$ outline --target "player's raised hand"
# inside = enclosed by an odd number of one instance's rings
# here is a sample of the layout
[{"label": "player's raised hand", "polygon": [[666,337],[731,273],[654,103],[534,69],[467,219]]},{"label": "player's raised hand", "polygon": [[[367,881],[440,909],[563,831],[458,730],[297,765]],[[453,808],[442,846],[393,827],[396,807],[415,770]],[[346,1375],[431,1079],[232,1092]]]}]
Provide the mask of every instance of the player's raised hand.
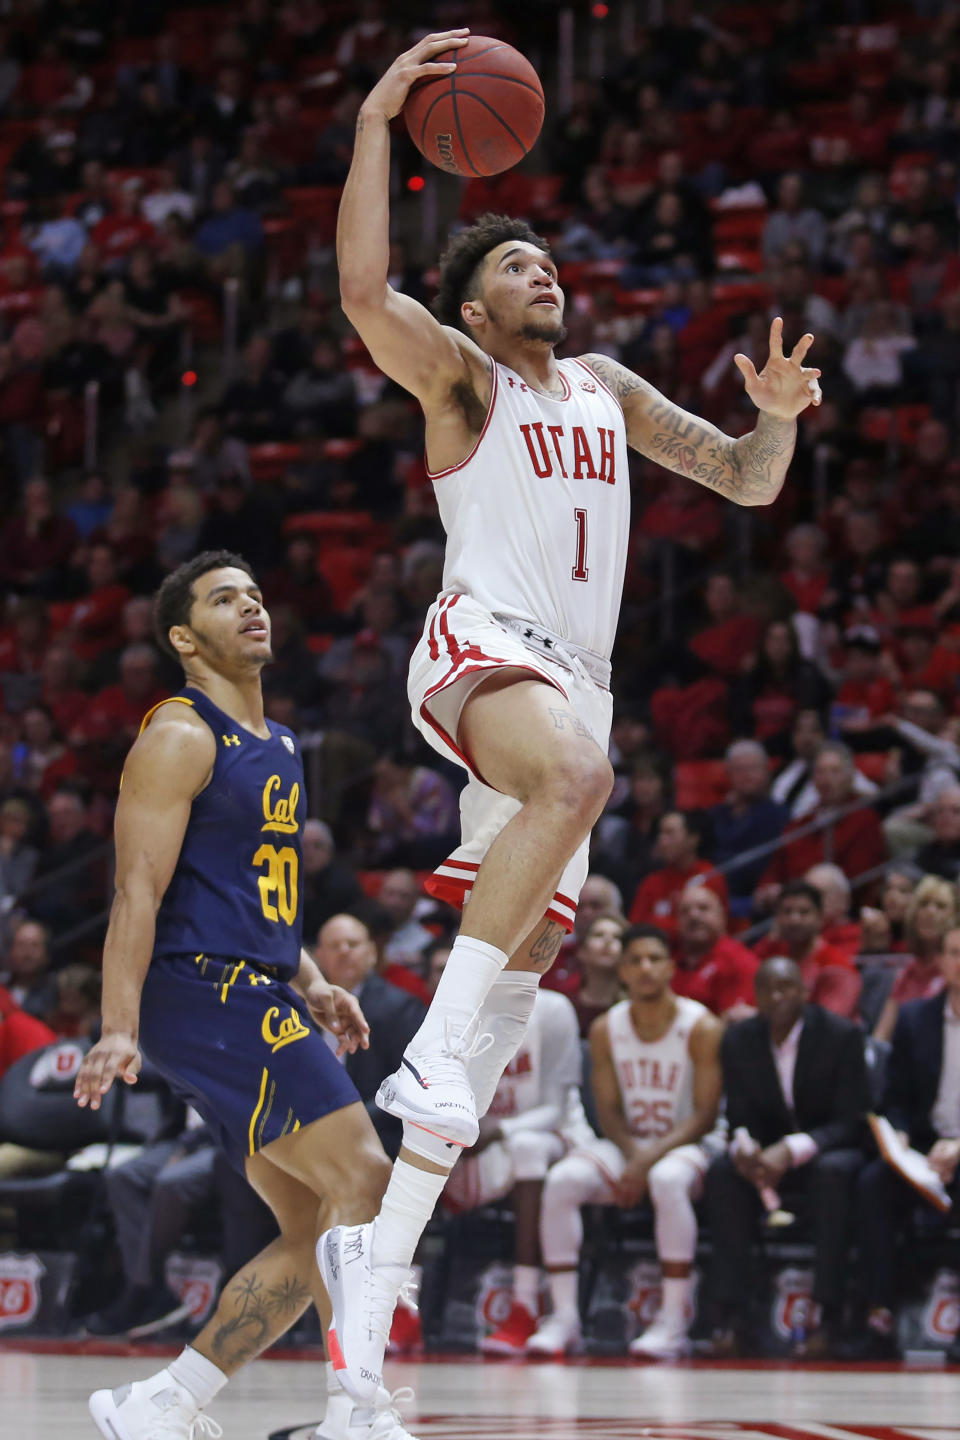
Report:
[{"label": "player's raised hand", "polygon": [[337,1055],[356,1052],[358,1048],[369,1049],[369,1026],[355,997],[337,985],[332,985],[321,978],[312,982],[306,991],[304,997],[313,1017],[322,1028],[326,1029],[339,1040]]},{"label": "player's raised hand", "polygon": [[782,342],[783,320],[778,316],[771,323],[769,344],[770,352],[767,363],[759,375],[749,357],[741,353],[734,355],[734,361],[744,378],[747,393],[758,409],[777,418],[792,420],[810,404],[819,405],[822,399],[819,383],[821,371],[817,368],[803,366],[803,361],[815,338],[810,332],[802,336],[788,358],[784,355]]},{"label": "player's raised hand", "polygon": [[142,1060],[136,1039],[129,1034],[113,1033],[102,1037],[84,1057],[75,1081],[74,1096],[79,1106],[99,1110],[102,1100],[116,1078],[121,1078],[130,1086],[136,1083],[142,1064]]},{"label": "player's raised hand", "polygon": [[457,68],[454,62],[436,60],[437,56],[466,44],[469,38],[469,30],[464,28],[430,34],[396,59],[366,98],[360,114],[371,111],[382,113],[389,121],[401,111],[411,87],[418,81],[449,74]]}]

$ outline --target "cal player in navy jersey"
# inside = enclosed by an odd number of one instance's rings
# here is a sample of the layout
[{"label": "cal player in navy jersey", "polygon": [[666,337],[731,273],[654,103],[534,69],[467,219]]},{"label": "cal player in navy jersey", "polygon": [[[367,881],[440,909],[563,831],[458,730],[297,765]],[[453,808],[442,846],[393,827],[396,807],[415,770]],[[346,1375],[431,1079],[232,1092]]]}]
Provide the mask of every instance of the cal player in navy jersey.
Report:
[{"label": "cal player in navy jersey", "polygon": [[[179,1095],[196,1108],[276,1216],[281,1235],[226,1284],[213,1317],[180,1356],[150,1379],[92,1395],[90,1411],[102,1435],[118,1440],[184,1440],[222,1432],[202,1411],[235,1371],[282,1334],[313,1300],[327,1322],[329,1306],[312,1258],[318,1235],[333,1217],[358,1223],[373,1218],[389,1176],[388,1163],[363,1104],[337,1056],[368,1044],[366,1023],[353,995],[329,984],[301,945],[300,838],[306,813],[302,759],[295,735],[264,717],[260,675],[271,658],[270,620],[248,563],[229,552],[205,552],[166,578],[155,601],[158,639],[184,668],[185,688],[149,713],[126,762],[116,814],[116,891],[103,951],[103,1036],[84,1059],[74,1090],[79,1104],[97,1108],[115,1079],[135,1084],[143,1052]],[[354,1406],[328,1368],[328,1406],[315,1440],[409,1440],[385,1391],[365,1411]],[[338,1038],[337,1055],[314,1025],[315,1021]]]}]

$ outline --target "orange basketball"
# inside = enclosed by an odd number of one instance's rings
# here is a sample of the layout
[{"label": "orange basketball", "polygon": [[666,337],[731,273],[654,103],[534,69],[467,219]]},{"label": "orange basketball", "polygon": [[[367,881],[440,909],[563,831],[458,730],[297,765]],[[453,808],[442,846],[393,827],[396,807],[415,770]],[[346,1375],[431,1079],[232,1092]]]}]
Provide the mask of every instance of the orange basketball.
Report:
[{"label": "orange basketball", "polygon": [[508,43],[488,37],[472,35],[466,45],[432,57],[435,62],[456,61],[455,72],[419,82],[408,95],[403,112],[411,137],[423,155],[438,168],[455,175],[473,177],[494,175],[513,167],[529,152],[539,136],[544,116],[544,97],[539,78],[528,60]]}]

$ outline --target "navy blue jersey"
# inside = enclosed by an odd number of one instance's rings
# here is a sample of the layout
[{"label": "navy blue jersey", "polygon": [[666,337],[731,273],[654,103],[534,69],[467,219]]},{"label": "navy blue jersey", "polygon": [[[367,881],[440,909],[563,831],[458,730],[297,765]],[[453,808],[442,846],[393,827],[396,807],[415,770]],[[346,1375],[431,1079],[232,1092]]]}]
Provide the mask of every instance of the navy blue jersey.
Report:
[{"label": "navy blue jersey", "polygon": [[300,837],[306,809],[303,766],[297,742],[290,730],[268,721],[270,738],[262,739],[237,724],[198,689],[186,687],[175,699],[190,706],[209,725],[216,742],[216,759],[209,784],[195,797],[176,868],[158,911],[154,955],[159,956],[200,954],[241,959],[288,979],[299,970],[302,924],[299,896],[301,850]]}]

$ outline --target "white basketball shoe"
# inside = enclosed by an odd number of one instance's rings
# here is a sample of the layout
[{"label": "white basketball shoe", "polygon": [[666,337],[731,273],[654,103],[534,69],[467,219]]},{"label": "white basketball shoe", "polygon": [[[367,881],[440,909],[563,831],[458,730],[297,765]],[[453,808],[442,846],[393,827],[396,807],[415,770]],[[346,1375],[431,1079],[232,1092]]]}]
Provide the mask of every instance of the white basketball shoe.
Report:
[{"label": "white basketball shoe", "polygon": [[692,1346],[685,1329],[674,1325],[660,1311],[643,1333],[632,1341],[628,1348],[631,1355],[640,1359],[655,1360],[674,1360],[684,1358],[691,1354]]},{"label": "white basketball shoe", "polygon": [[414,1391],[407,1386],[391,1393],[384,1388],[378,1390],[374,1405],[367,1407],[357,1406],[345,1391],[339,1390],[328,1396],[325,1418],[313,1433],[311,1440],[416,1440],[405,1427],[397,1406],[414,1399]]},{"label": "white basketball shoe", "polygon": [[396,1304],[402,1289],[409,1292],[414,1272],[402,1266],[372,1266],[374,1227],[372,1223],[351,1227],[337,1226],[323,1233],[317,1244],[317,1260],[333,1312],[332,1322],[328,1330],[328,1347],[330,1360],[344,1390],[359,1406],[373,1406],[382,1383],[383,1360]]},{"label": "white basketball shoe", "polygon": [[109,1440],[199,1440],[203,1437],[216,1440],[223,1435],[222,1427],[209,1417],[200,1413],[193,1397],[163,1372],[150,1380],[129,1383],[113,1390],[95,1391],[89,1401],[90,1414],[101,1434]]},{"label": "white basketball shoe", "polygon": [[530,1355],[559,1357],[565,1355],[581,1354],[583,1347],[581,1324],[578,1316],[561,1312],[555,1312],[541,1322],[536,1331],[526,1343],[525,1352]]},{"label": "white basketball shoe", "polygon": [[397,1071],[382,1082],[376,1096],[376,1103],[383,1110],[444,1140],[449,1146],[471,1148],[478,1140],[479,1128],[475,1099],[467,1073],[467,1061],[485,1052],[493,1043],[493,1035],[478,1035],[478,1015],[459,1037],[454,1037],[448,1024],[443,1040],[418,1051],[409,1046]]}]

